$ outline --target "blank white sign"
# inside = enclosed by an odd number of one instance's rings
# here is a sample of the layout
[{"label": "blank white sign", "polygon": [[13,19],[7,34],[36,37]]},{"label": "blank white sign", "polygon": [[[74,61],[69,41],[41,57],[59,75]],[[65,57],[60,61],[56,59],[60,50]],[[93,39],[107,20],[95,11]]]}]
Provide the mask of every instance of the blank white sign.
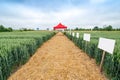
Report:
[{"label": "blank white sign", "polygon": [[115,40],[104,38],[99,38],[98,48],[99,48],[109,53],[113,54],[113,52],[115,44]]},{"label": "blank white sign", "polygon": [[76,33],[76,37],[79,38],[79,33]]},{"label": "blank white sign", "polygon": [[88,34],[84,33],[83,40],[88,41],[90,41],[90,34]]},{"label": "blank white sign", "polygon": [[73,38],[75,35],[74,31],[72,34]]}]

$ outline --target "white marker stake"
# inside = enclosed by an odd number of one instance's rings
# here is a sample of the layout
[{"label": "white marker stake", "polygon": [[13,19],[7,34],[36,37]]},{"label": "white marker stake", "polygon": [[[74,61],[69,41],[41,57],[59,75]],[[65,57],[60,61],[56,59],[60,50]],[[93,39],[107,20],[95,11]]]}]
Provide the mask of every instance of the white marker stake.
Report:
[{"label": "white marker stake", "polygon": [[71,34],[71,28],[70,30],[70,36]]},{"label": "white marker stake", "polygon": [[113,52],[115,45],[115,40],[103,38],[99,38],[98,48],[102,49],[103,50],[102,59],[100,65],[100,70],[102,73],[102,66],[104,61],[105,51],[109,53],[113,54]]},{"label": "white marker stake", "polygon": [[[89,41],[90,43],[90,34],[88,34],[84,33],[83,40],[85,40],[86,41],[85,46],[86,48]],[[86,49],[85,47],[85,53],[86,51],[87,47]]]},{"label": "white marker stake", "polygon": [[73,38],[75,35],[74,31],[72,34]]},{"label": "white marker stake", "polygon": [[70,36],[71,35],[71,31],[69,31]]},{"label": "white marker stake", "polygon": [[76,37],[79,38],[79,33],[76,33]]}]

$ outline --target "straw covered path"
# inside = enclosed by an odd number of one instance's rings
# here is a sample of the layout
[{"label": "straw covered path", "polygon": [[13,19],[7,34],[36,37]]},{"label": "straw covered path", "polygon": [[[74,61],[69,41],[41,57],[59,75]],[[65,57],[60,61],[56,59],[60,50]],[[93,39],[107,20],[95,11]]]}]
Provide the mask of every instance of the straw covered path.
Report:
[{"label": "straw covered path", "polygon": [[66,36],[59,32],[58,34],[57,34],[52,38],[42,45],[30,59],[30,60],[13,74],[10,76],[8,80],[107,80],[105,76],[102,74],[100,72],[99,68],[96,64],[94,60],[89,58],[84,52],[74,45],[74,43],[69,40]]}]

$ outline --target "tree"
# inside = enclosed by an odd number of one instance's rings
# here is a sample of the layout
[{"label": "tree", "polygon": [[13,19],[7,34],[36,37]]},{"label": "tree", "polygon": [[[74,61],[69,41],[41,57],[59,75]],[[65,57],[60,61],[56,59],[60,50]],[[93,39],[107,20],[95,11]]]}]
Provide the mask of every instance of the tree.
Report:
[{"label": "tree", "polygon": [[99,28],[100,27],[96,26],[92,29],[95,30],[99,30]]},{"label": "tree", "polygon": [[14,30],[10,27],[8,28],[6,28],[2,25],[0,25],[0,32],[10,32]]},{"label": "tree", "polygon": [[39,30],[39,28],[35,28],[38,30]]},{"label": "tree", "polygon": [[0,25],[0,32],[3,32],[5,29],[3,25]]},{"label": "tree", "polygon": [[13,30],[10,26],[8,29],[9,32],[13,31]]},{"label": "tree", "polygon": [[104,29],[108,31],[112,31],[112,29],[113,29],[111,25],[108,26],[104,28]]},{"label": "tree", "polygon": [[76,31],[79,30],[77,26],[75,29]]},{"label": "tree", "polygon": [[49,31],[49,28],[46,29]]}]

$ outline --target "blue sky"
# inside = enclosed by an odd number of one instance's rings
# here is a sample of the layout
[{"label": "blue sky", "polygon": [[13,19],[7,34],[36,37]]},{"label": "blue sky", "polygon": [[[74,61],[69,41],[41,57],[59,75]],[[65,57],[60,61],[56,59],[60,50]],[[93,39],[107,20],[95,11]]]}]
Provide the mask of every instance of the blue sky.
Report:
[{"label": "blue sky", "polygon": [[120,4],[120,0],[0,0],[0,24],[7,26],[7,27],[11,27],[15,29],[23,28],[24,27],[28,28],[32,28],[34,29],[38,27],[41,29],[51,28],[56,25],[60,22],[69,27],[69,28],[73,28],[77,27],[82,28],[92,28],[95,26],[103,27],[105,25],[111,25],[115,28],[120,28],[120,10],[119,6]]}]

